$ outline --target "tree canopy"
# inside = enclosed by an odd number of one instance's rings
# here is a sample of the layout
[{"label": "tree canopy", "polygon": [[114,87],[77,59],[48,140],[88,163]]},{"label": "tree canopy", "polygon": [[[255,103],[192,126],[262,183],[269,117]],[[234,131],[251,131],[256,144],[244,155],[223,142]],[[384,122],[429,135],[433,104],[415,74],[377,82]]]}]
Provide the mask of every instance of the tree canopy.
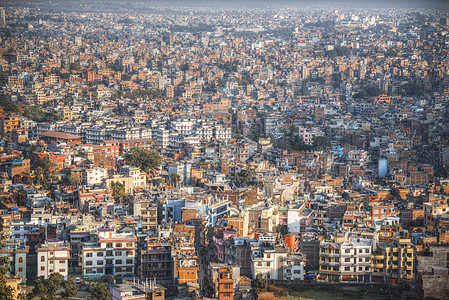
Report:
[{"label": "tree canopy", "polygon": [[249,168],[241,170],[238,174],[237,172],[236,176],[232,181],[235,185],[239,187],[243,187],[248,186],[254,183],[255,170],[253,169],[252,169]]},{"label": "tree canopy", "polygon": [[126,193],[124,184],[120,182],[111,182],[111,185],[112,195],[115,201],[118,202],[122,200],[127,197],[128,197],[128,194]]},{"label": "tree canopy", "polygon": [[127,164],[141,168],[144,172],[148,172],[151,169],[159,168],[162,162],[162,156],[157,153],[153,151],[140,148],[132,148],[130,152],[125,153],[124,157]]},{"label": "tree canopy", "polygon": [[89,286],[88,290],[91,294],[91,296],[87,299],[92,300],[107,300],[111,299],[110,293],[109,290],[105,284],[99,282]]},{"label": "tree canopy", "polygon": [[36,167],[35,168],[35,172],[34,183],[38,185],[42,185],[44,188],[49,189],[51,184],[55,179],[56,178],[54,168],[55,164],[54,163],[50,161],[48,157],[44,157],[44,158],[39,159],[34,163]]},{"label": "tree canopy", "polygon": [[[9,256],[2,256],[4,257],[0,257],[0,299],[11,300],[15,299],[14,294],[15,294],[15,290],[12,286],[8,286],[6,283],[6,279],[8,278],[8,274],[10,270],[10,261]],[[1,248],[5,246],[6,236],[1,235],[0,238],[0,248]]]},{"label": "tree canopy", "polygon": [[252,292],[256,294],[267,291],[268,284],[267,283],[267,278],[265,278],[262,274],[258,274],[255,279],[254,278],[251,282],[251,286]]},{"label": "tree canopy", "polygon": [[32,295],[34,297],[38,297],[43,300],[52,300],[56,299],[56,294],[60,289],[64,289],[60,293],[61,299],[68,299],[77,295],[77,290],[76,286],[75,281],[70,278],[64,281],[64,276],[59,273],[51,273],[47,280],[41,275],[35,282],[35,287],[33,288]]}]

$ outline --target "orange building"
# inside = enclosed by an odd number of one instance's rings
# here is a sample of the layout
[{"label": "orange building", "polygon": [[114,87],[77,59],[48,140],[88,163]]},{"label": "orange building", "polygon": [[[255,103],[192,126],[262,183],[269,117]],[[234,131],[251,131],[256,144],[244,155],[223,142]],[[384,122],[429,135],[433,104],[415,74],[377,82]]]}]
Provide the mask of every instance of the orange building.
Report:
[{"label": "orange building", "polygon": [[228,267],[224,267],[219,269],[218,274],[218,300],[233,300],[234,295],[233,274],[232,268]]}]

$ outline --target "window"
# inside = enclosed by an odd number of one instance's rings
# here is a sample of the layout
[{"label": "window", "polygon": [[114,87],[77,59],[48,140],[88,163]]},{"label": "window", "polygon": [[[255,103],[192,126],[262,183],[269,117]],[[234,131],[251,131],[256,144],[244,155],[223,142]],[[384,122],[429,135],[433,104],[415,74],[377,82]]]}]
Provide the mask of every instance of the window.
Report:
[{"label": "window", "polygon": [[89,266],[93,265],[93,262],[91,261],[86,261],[86,265]]},{"label": "window", "polygon": [[85,273],[87,274],[91,274],[92,273],[92,269],[88,268],[88,270],[87,268]]},{"label": "window", "polygon": [[126,247],[132,247],[132,243],[126,243]]},{"label": "window", "polygon": [[102,268],[97,268],[97,273],[103,273],[104,271],[104,269]]},{"label": "window", "polygon": [[21,267],[19,267],[18,270],[18,272],[23,272],[23,268]]},{"label": "window", "polygon": [[45,256],[41,256],[41,262],[45,262]]},{"label": "window", "polygon": [[65,271],[65,269],[59,269],[59,270],[60,273],[64,273]]},{"label": "window", "polygon": [[126,264],[133,264],[133,260],[131,259],[126,259]]},{"label": "window", "polygon": [[345,271],[350,271],[350,267],[345,267]]},{"label": "window", "polygon": [[45,267],[42,266],[41,269],[41,271],[45,271]]},{"label": "window", "polygon": [[59,260],[60,265],[61,264],[64,264],[66,262],[63,260]]},{"label": "window", "polygon": [[271,254],[267,254],[267,258],[271,258]]},{"label": "window", "polygon": [[133,251],[126,251],[126,256],[133,256]]},{"label": "window", "polygon": [[345,258],[345,262],[350,262],[350,258]]},{"label": "window", "polygon": [[97,263],[97,265],[103,265],[104,261],[102,260],[98,260]]},{"label": "window", "polygon": [[98,252],[97,255],[97,257],[103,257],[103,252]]},{"label": "window", "polygon": [[345,252],[346,253],[350,253],[350,249],[346,249]]},{"label": "window", "polygon": [[115,256],[121,256],[122,255],[122,251],[115,251]]},{"label": "window", "polygon": [[120,265],[122,264],[122,260],[117,260],[116,259],[115,264]]},{"label": "window", "polygon": [[50,264],[53,264],[55,262],[53,261],[49,261]]},{"label": "window", "polygon": [[93,257],[93,253],[86,253],[86,257]]},{"label": "window", "polygon": [[19,257],[18,261],[19,263],[23,263],[23,258],[21,257]]},{"label": "window", "polygon": [[258,262],[258,266],[262,266],[262,262]]},{"label": "window", "polygon": [[122,243],[116,243],[116,247],[121,248],[122,247]]},{"label": "window", "polygon": [[294,270],[293,274],[294,273],[295,274],[299,274],[302,272],[299,270]]}]

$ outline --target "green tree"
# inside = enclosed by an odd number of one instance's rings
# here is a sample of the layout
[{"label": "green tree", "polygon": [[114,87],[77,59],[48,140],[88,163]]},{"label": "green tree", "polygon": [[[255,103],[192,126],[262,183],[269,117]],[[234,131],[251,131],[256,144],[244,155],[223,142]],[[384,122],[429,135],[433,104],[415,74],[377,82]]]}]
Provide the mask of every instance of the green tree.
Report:
[{"label": "green tree", "polygon": [[315,151],[316,149],[316,151],[329,149],[331,146],[331,142],[329,138],[325,136],[314,136],[312,139],[312,146]]},{"label": "green tree", "polygon": [[13,102],[7,99],[5,95],[0,95],[0,106],[4,108],[5,112],[19,112],[19,107]]},{"label": "green tree", "polygon": [[236,186],[241,187],[247,186],[253,184],[254,182],[255,170],[250,168],[249,168],[241,170],[239,173],[237,173],[235,178],[232,181]]},{"label": "green tree", "polygon": [[132,149],[124,155],[127,164],[141,168],[143,171],[148,173],[150,169],[159,168],[162,162],[162,156],[156,152],[136,147]]},{"label": "green tree", "polygon": [[109,290],[105,284],[101,283],[96,283],[92,285],[90,285],[88,290],[91,294],[91,296],[87,299],[92,300],[110,300],[111,298]]},{"label": "green tree", "polygon": [[34,297],[38,297],[42,300],[52,300],[56,299],[56,292],[63,287],[64,280],[64,276],[59,273],[53,273],[46,279],[41,275],[35,282],[35,287],[33,288],[32,295]]},{"label": "green tree", "polygon": [[60,295],[62,298],[63,299],[70,299],[68,298],[77,296],[78,292],[75,281],[69,277],[66,281],[62,282],[62,286],[64,290],[60,293]]},{"label": "green tree", "polygon": [[116,202],[121,202],[123,199],[128,197],[128,195],[125,191],[125,187],[123,183],[117,182],[111,182],[111,186],[112,194],[113,197]]},{"label": "green tree", "polygon": [[[14,298],[15,290],[12,286],[7,286],[6,281],[6,280],[9,276],[10,266],[10,260],[8,256],[3,256],[5,257],[0,257],[0,299],[11,300],[16,299]],[[1,234],[0,239],[0,248],[4,247],[7,237]]]},{"label": "green tree", "polygon": [[289,233],[288,226],[286,225],[278,225],[276,228],[276,232],[280,233],[283,236],[287,235]]},{"label": "green tree", "polygon": [[251,282],[251,286],[252,292],[256,294],[267,291],[268,284],[267,283],[267,278],[262,275],[263,274],[258,274],[255,279],[254,278]]},{"label": "green tree", "polygon": [[35,162],[35,172],[34,183],[42,186],[46,189],[50,189],[51,183],[55,180],[56,176],[54,168],[55,164],[48,159],[48,157],[43,157],[45,158],[39,159]]},{"label": "green tree", "polygon": [[179,183],[181,178],[180,179],[180,175],[176,173],[172,173],[170,177],[171,177],[170,179],[173,187],[177,187]]}]

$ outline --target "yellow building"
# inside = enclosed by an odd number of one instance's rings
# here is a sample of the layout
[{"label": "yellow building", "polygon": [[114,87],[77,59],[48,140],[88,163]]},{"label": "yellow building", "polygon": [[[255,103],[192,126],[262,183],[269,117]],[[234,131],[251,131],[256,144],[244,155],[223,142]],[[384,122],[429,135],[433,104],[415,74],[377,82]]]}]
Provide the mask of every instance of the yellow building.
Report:
[{"label": "yellow building", "polygon": [[394,237],[391,242],[384,242],[379,244],[377,254],[373,254],[372,259],[373,261],[372,266],[374,266],[373,273],[375,269],[377,276],[382,276],[382,272],[385,279],[391,279],[394,283],[400,280],[410,280],[414,278],[414,268],[415,250],[410,238],[400,237]]},{"label": "yellow building", "polygon": [[19,128],[19,117],[16,115],[9,115],[11,116],[6,116],[1,118],[0,125],[0,132],[3,137],[9,137],[13,131]]},{"label": "yellow building", "polygon": [[341,256],[341,252],[340,247],[342,246],[338,243],[323,243],[320,245],[319,264],[319,279],[325,281],[335,282],[336,281],[340,281],[341,273],[340,268],[341,264],[340,260]]}]

